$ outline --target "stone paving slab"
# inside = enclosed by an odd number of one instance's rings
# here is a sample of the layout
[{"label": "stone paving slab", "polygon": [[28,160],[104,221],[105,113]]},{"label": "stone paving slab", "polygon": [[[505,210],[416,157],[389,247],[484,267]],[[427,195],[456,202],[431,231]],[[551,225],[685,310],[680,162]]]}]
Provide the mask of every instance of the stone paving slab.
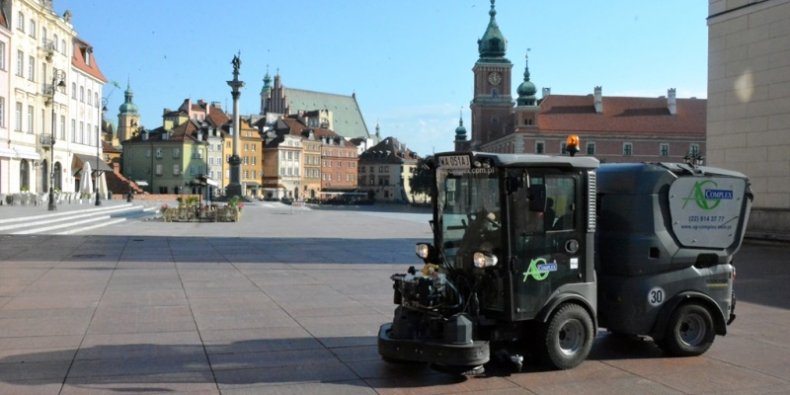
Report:
[{"label": "stone paving slab", "polygon": [[544,371],[538,366],[527,366],[524,372],[466,379],[440,373],[421,365],[391,365],[380,360],[375,347],[378,326],[392,318],[391,275],[417,263],[413,244],[430,236],[424,212],[411,215],[341,210],[291,210],[283,206],[250,204],[238,224],[169,224],[137,220],[83,236],[0,236],[0,394],[107,394],[130,393],[204,394],[608,394],[618,393],[689,394],[717,393],[752,394],[790,392],[790,342],[785,335],[790,324],[790,298],[784,298],[790,278],[790,247],[783,245],[746,244],[737,259],[738,318],[705,356],[690,358],[668,358],[649,341],[611,337],[601,330],[588,361],[570,371]]}]

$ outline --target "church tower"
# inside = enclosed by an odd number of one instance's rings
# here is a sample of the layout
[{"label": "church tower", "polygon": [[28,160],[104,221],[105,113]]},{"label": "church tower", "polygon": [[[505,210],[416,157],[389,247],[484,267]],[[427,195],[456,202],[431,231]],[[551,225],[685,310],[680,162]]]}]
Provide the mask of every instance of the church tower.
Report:
[{"label": "church tower", "polygon": [[118,124],[118,129],[117,133],[118,139],[122,142],[133,137],[134,134],[140,125],[140,116],[137,107],[133,102],[133,92],[131,89],[130,84],[128,81],[126,90],[124,103],[119,107]]},{"label": "church tower", "polygon": [[272,79],[271,78],[268,71],[268,66],[267,71],[263,79],[264,84],[260,93],[260,115],[265,115],[267,111],[268,100],[270,99],[272,87],[271,86]]},{"label": "church tower", "polygon": [[505,57],[506,49],[506,41],[497,24],[496,19],[495,0],[491,0],[490,21],[482,38],[478,40],[479,58],[472,69],[474,74],[474,96],[470,106],[472,126],[471,149],[478,149],[485,144],[511,133],[513,129],[513,121],[512,116],[514,104],[511,93],[511,75],[512,63]]}]

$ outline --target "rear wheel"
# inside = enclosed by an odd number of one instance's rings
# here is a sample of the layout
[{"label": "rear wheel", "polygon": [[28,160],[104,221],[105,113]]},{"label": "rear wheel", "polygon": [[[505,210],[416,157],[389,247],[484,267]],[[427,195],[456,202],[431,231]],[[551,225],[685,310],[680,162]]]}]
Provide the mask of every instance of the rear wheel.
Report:
[{"label": "rear wheel", "polygon": [[700,355],[707,351],[713,343],[715,336],[714,326],[712,318],[708,310],[703,306],[696,304],[687,304],[679,307],[671,316],[664,339],[658,342],[659,346],[667,353],[677,356],[695,356]]},{"label": "rear wheel", "polygon": [[584,308],[575,304],[567,304],[560,307],[553,315],[545,327],[544,338],[544,359],[548,365],[556,369],[569,369],[575,367],[585,360],[591,350],[594,334],[592,318]]}]

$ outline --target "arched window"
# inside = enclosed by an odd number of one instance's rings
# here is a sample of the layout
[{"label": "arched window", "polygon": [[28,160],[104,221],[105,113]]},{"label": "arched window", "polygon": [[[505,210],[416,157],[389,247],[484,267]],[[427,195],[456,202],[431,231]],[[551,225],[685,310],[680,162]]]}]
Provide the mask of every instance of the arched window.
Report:
[{"label": "arched window", "polygon": [[20,191],[29,191],[30,185],[29,174],[30,176],[29,162],[25,159],[20,160]]}]

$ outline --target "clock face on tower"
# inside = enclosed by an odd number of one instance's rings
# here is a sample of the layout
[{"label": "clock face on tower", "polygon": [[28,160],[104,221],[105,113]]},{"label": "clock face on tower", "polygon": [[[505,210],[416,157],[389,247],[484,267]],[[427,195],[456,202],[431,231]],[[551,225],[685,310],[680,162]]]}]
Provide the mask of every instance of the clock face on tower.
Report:
[{"label": "clock face on tower", "polygon": [[502,75],[498,72],[490,72],[488,76],[488,81],[491,85],[498,86],[502,81]]}]

